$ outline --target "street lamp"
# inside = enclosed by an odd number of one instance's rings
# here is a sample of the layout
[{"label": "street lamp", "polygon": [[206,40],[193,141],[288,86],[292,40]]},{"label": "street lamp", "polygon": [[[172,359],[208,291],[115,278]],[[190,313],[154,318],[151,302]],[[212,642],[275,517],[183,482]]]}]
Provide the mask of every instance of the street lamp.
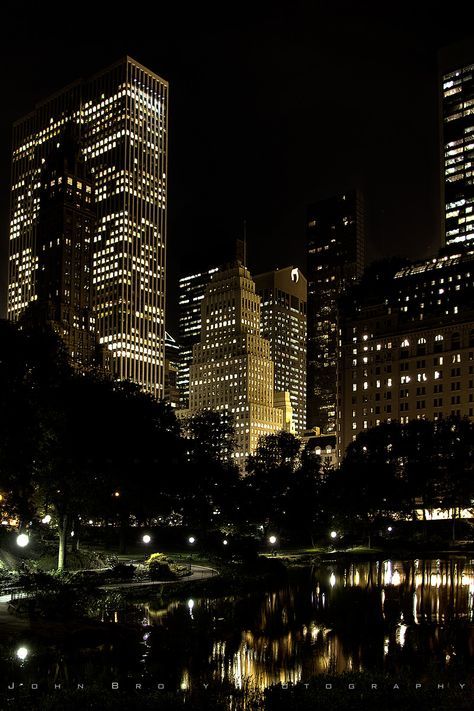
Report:
[{"label": "street lamp", "polygon": [[149,534],[145,534],[144,536],[143,534],[142,540],[144,544],[149,544],[151,541],[151,536]]},{"label": "street lamp", "polygon": [[337,533],[337,532],[333,530],[333,531],[330,532],[330,536],[332,539],[336,539],[338,534]]},{"label": "street lamp", "polygon": [[223,540],[223,545],[226,546],[228,545],[228,540],[226,539]]},{"label": "street lamp", "polygon": [[388,526],[387,530],[388,532],[392,532],[393,529],[392,526]]},{"label": "street lamp", "polygon": [[269,540],[269,542],[272,547],[272,555],[275,555],[275,545],[277,542],[277,538],[275,535],[271,535],[268,540]]},{"label": "street lamp", "polygon": [[16,651],[16,655],[20,661],[24,661],[28,655],[29,651],[27,648],[22,646],[23,647],[19,647]]},{"label": "street lamp", "polygon": [[191,574],[192,564],[192,547],[196,540],[194,536],[189,536],[188,541],[188,542],[190,545],[191,546],[189,554],[189,571]]},{"label": "street lamp", "polygon": [[46,514],[42,519],[42,523],[44,524],[48,524],[51,522],[52,518],[50,514]]},{"label": "street lamp", "polygon": [[29,536],[26,534],[22,533],[17,536],[16,542],[18,546],[22,548],[26,547],[29,543]]}]

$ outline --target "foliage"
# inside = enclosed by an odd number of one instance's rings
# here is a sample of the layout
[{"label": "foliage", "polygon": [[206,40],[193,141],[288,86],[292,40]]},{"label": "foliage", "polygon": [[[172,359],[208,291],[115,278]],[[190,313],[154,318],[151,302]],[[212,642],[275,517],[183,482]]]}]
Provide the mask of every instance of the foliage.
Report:
[{"label": "foliage", "polygon": [[247,505],[248,518],[256,524],[262,525],[265,531],[271,529],[298,532],[311,537],[318,510],[318,504],[324,481],[320,457],[306,449],[301,450],[300,440],[291,433],[283,431],[260,438],[255,454],[249,457],[247,467],[248,474],[243,483]]}]

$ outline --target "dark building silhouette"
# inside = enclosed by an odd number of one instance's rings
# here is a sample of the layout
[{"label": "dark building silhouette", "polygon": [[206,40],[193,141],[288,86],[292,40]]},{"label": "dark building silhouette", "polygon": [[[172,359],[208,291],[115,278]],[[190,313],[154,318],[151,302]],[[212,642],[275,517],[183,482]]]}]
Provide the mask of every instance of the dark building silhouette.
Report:
[{"label": "dark building silhouette", "polygon": [[362,195],[359,191],[353,190],[316,203],[308,208],[307,231],[308,326],[308,370],[307,427],[319,427],[322,433],[334,433],[336,428],[337,327],[337,307],[338,299],[347,287],[361,276],[364,266],[365,240],[364,211]]},{"label": "dark building silhouette", "polygon": [[179,346],[175,339],[167,332],[165,334],[165,379],[164,400],[170,404],[172,408],[178,408],[180,403],[180,395],[177,380],[178,376]]},{"label": "dark building silhouette", "polygon": [[81,156],[80,144],[69,124],[58,143],[56,150],[48,157],[42,169],[37,230],[37,252],[38,260],[34,314],[39,318],[51,324],[64,341],[73,365],[81,369],[86,369],[98,364],[98,348],[93,310],[92,271],[92,256],[95,215],[92,181]]}]

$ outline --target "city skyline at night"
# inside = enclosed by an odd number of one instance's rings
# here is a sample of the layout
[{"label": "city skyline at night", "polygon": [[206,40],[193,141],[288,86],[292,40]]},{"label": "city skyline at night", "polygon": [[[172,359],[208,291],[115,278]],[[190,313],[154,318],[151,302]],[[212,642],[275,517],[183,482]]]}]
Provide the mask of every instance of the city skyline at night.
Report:
[{"label": "city skyline at night", "polygon": [[474,10],[457,0],[392,6],[343,0],[301,0],[219,5],[160,2],[149,6],[61,8],[8,6],[0,53],[3,80],[0,131],[0,614],[0,709],[214,709],[235,711],[434,710],[471,711],[474,688]]}]

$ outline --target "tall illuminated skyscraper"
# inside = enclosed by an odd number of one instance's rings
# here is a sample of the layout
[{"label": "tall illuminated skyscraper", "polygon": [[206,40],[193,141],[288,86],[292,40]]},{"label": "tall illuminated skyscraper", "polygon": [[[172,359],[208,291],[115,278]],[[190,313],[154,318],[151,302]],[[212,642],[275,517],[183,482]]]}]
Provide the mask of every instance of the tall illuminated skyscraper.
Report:
[{"label": "tall illuminated skyscraper", "polygon": [[157,397],[163,397],[164,388],[166,216],[168,83],[128,56],[93,77],[75,82],[36,106],[33,112],[14,125],[13,138],[8,301],[8,318],[17,319],[29,304],[38,298],[38,225],[42,166],[56,147],[66,126],[71,125],[80,137],[83,162],[92,179],[96,220],[93,242],[92,278],[94,314],[100,341],[109,351],[112,374],[119,379],[130,379]]},{"label": "tall illuminated skyscraper", "polygon": [[255,276],[256,291],[261,297],[261,322],[262,336],[270,342],[271,355],[274,365],[274,387],[276,391],[289,393],[293,417],[294,432],[301,435],[306,428],[306,366],[307,334],[307,281],[298,268],[288,267]]},{"label": "tall illuminated skyscraper", "polygon": [[270,351],[270,343],[261,336],[261,297],[256,293],[255,284],[247,268],[238,261],[214,274],[201,303],[201,341],[193,346],[193,359],[190,371],[190,386],[189,409],[191,413],[204,409],[209,409],[228,413],[234,417],[236,443],[235,458],[239,464],[244,465],[246,457],[255,451],[259,437],[283,429],[286,421],[284,414],[285,401],[280,408],[274,405],[274,371]]},{"label": "tall illuminated skyscraper", "polygon": [[180,392],[180,405],[183,409],[189,406],[189,384],[190,368],[193,357],[193,345],[201,340],[201,303],[213,275],[218,271],[217,266],[209,269],[184,276],[179,280],[179,351],[177,384]]},{"label": "tall illuminated skyscraper", "polygon": [[446,246],[474,241],[474,50],[471,40],[467,45],[462,44],[447,48],[440,53],[442,142],[442,184],[444,215],[444,235]]},{"label": "tall illuminated skyscraper", "polygon": [[319,427],[324,434],[333,434],[336,428],[337,339],[338,300],[348,285],[357,280],[361,275],[364,267],[365,237],[363,197],[359,191],[353,190],[319,202],[311,206],[308,211],[307,236],[308,318],[308,427]]}]

